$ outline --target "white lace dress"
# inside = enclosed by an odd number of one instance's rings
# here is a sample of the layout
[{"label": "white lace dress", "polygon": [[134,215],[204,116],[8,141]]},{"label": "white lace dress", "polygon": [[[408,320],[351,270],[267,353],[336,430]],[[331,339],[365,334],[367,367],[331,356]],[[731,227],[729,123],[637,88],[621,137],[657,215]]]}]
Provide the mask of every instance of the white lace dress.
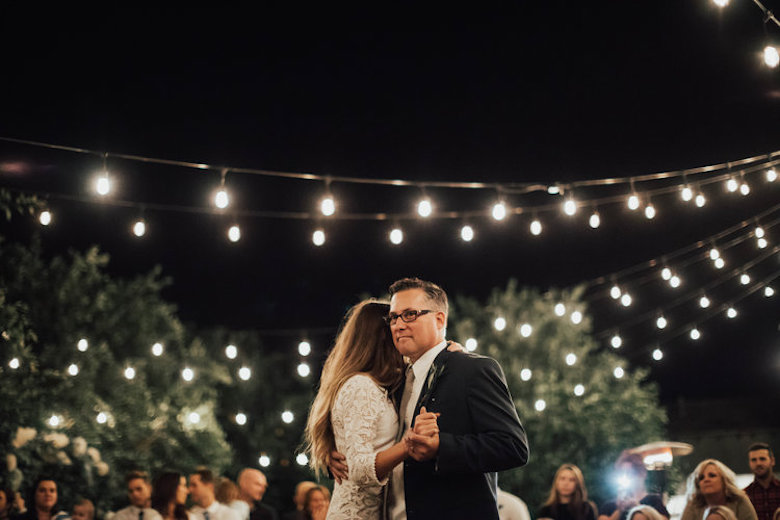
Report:
[{"label": "white lace dress", "polygon": [[394,442],[398,427],[398,418],[394,407],[385,390],[376,384],[368,375],[356,374],[347,380],[339,391],[331,411],[331,418],[337,450],[346,456],[349,472],[349,479],[335,484],[334,490],[327,516],[328,520],[356,519],[365,520],[374,520],[381,518],[383,494],[382,489],[387,482],[387,477],[381,481],[376,478],[375,463],[376,453],[390,447]]}]

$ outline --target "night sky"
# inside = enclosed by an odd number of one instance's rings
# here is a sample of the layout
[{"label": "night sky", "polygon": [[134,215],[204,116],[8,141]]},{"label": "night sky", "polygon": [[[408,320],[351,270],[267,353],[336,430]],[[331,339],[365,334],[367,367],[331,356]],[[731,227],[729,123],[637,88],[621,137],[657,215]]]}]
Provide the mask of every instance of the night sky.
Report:
[{"label": "night sky", "polygon": [[[780,28],[762,25],[762,12],[749,0],[735,0],[724,11],[704,0],[681,2],[551,2],[423,11],[417,5],[372,4],[372,10],[313,9],[301,3],[280,11],[134,9],[78,14],[3,11],[0,18],[3,65],[0,81],[0,136],[105,151],[226,166],[376,179],[547,183],[648,174],[732,161],[780,150],[780,69],[768,70],[759,57],[768,36],[780,43]],[[386,240],[391,221],[325,221],[329,241],[321,249],[311,245],[312,220],[239,217],[244,238],[235,245],[223,234],[232,216],[146,209],[149,236],[137,241],[128,230],[139,209],[50,199],[56,223],[41,233],[48,254],[96,244],[112,255],[110,271],[123,276],[144,272],[159,263],[174,282],[164,295],[178,305],[182,319],[196,327],[222,326],[263,330],[278,348],[292,348],[302,333],[278,334],[279,330],[307,330],[322,353],[345,310],[364,295],[381,296],[393,279],[414,274],[439,282],[450,293],[484,298],[511,278],[540,289],[570,286],[669,253],[767,210],[780,202],[778,187],[753,174],[748,198],[725,193],[720,184],[708,187],[709,204],[703,210],[684,205],[675,193],[653,200],[660,214],[651,222],[627,212],[623,203],[599,207],[604,224],[597,232],[588,228],[585,208],[573,220],[548,212],[542,237],[529,235],[527,214],[499,223],[474,218],[477,239],[468,245],[458,239],[459,220],[401,220],[407,240],[396,248]],[[664,346],[666,358],[651,370],[665,403],[680,397],[743,397],[780,394],[777,295],[772,301],[757,294],[741,302],[739,319],[728,323],[719,316],[702,325],[705,337],[696,345],[683,336]],[[0,186],[89,198],[89,181],[102,162],[93,156],[0,141]],[[154,204],[207,207],[219,173],[111,159],[108,168],[117,175],[116,199]],[[234,207],[246,210],[314,212],[323,183],[228,174]],[[333,183],[340,213],[412,212],[420,189]],[[438,212],[488,209],[497,194],[491,190],[430,189]],[[603,298],[590,302],[597,332],[615,327],[633,315]],[[624,355],[639,366],[652,366],[647,348],[654,343],[653,330],[639,330],[627,339]],[[0,233],[25,241],[39,225],[18,219],[0,228]],[[561,199],[541,194],[511,200],[516,205],[550,204]],[[703,284],[716,277],[706,261],[689,279]],[[757,254],[754,249],[733,251],[733,267]],[[778,270],[777,254],[764,265],[764,276]],[[780,242],[780,231],[768,228],[770,248]],[[679,321],[695,320],[696,309],[684,309]],[[594,189],[580,195],[593,198],[603,192]],[[663,294],[645,306],[664,304]]]}]

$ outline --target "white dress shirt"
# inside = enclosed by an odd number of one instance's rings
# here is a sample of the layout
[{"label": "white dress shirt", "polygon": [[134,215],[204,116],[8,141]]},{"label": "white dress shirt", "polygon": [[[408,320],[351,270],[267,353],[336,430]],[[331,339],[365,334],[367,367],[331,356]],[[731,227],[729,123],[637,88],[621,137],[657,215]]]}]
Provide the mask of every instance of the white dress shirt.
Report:
[{"label": "white dress shirt", "polygon": [[[426,352],[411,365],[415,377],[411,395],[406,410],[399,410],[399,414],[404,423],[404,431],[409,428],[414,418],[415,407],[420,395],[428,372],[434,360],[447,346],[446,339]],[[407,520],[404,493],[404,473],[403,475],[404,464],[402,463],[394,467],[392,474],[392,488],[394,500],[390,514],[391,520]]]},{"label": "white dress shirt", "polygon": [[[123,509],[122,509],[113,515],[112,520],[162,520],[161,515],[155,510],[151,508],[139,508],[133,505],[131,505]],[[142,516],[139,514],[143,512]]]},{"label": "white dress shirt", "polygon": [[239,513],[235,510],[225,505],[220,503],[215,500],[210,504],[208,508],[204,508],[198,505],[194,506],[190,509],[190,517],[196,520],[241,520]]}]

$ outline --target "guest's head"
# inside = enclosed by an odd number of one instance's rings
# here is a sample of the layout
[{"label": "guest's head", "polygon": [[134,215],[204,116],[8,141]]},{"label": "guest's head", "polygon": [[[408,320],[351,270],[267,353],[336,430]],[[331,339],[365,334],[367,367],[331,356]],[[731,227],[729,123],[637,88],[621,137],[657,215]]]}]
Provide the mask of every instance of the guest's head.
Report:
[{"label": "guest's head", "polygon": [[126,475],[125,480],[129,502],[134,506],[142,509],[150,506],[152,487],[147,473],[142,471],[132,471]]},{"label": "guest's head", "polygon": [[306,493],[304,497],[303,510],[307,519],[308,520],[312,519],[313,512],[323,508],[327,509],[329,507],[330,499],[330,493],[328,489],[323,486],[317,485],[313,486]]},{"label": "guest's head", "polygon": [[693,501],[699,506],[716,505],[725,501],[732,501],[738,497],[744,496],[744,492],[736,485],[736,477],[733,471],[716,459],[706,459],[700,462],[688,478],[687,492],[688,500]]},{"label": "guest's head", "polygon": [[313,488],[318,486],[315,482],[311,481],[301,481],[296,485],[295,492],[293,499],[297,510],[303,510],[305,498],[308,491]]},{"label": "guest's head", "polygon": [[729,508],[725,506],[721,505],[716,505],[707,508],[704,512],[701,520],[737,520],[735,513]]},{"label": "guest's head", "polygon": [[619,491],[621,495],[638,497],[646,494],[645,486],[645,482],[647,475],[647,470],[645,466],[641,455],[627,451],[622,452],[614,464]]},{"label": "guest's head", "polygon": [[229,479],[225,477],[221,477],[215,487],[215,497],[218,502],[225,504],[229,504],[239,498],[239,490],[237,485]]},{"label": "guest's head", "polygon": [[83,498],[79,498],[74,502],[72,514],[71,516],[73,520],[94,520],[94,505],[89,499]]},{"label": "guest's head", "polygon": [[667,520],[664,516],[654,508],[648,505],[639,505],[629,510],[626,520]]},{"label": "guest's head", "polygon": [[775,463],[775,458],[770,446],[765,443],[753,443],[748,449],[748,455],[750,468],[756,479],[763,480],[772,477]]},{"label": "guest's head", "polygon": [[152,489],[151,503],[152,507],[159,512],[164,519],[171,518],[187,520],[187,515],[184,506],[188,493],[186,480],[184,476],[177,472],[165,472],[156,479]]},{"label": "guest's head", "polygon": [[189,492],[193,501],[198,505],[204,508],[208,508],[215,500],[215,494],[214,475],[208,468],[199,468],[189,476]]},{"label": "guest's head", "polygon": [[561,504],[573,504],[576,508],[588,499],[587,491],[581,470],[576,465],[570,464],[563,464],[558,469],[555,474],[548,498],[545,504],[551,506]]},{"label": "guest's head", "polygon": [[245,468],[239,475],[238,480],[239,494],[239,498],[251,504],[255,502],[261,501],[268,487],[268,483],[264,474],[259,470],[252,468]]},{"label": "guest's head", "polygon": [[334,346],[328,356],[323,368],[319,389],[311,408],[306,429],[306,438],[312,466],[318,474],[327,466],[329,454],[336,447],[332,426],[330,422],[330,412],[336,397],[344,382],[354,375],[360,373],[368,374],[379,384],[390,389],[396,388],[400,383],[405,362],[393,345],[389,330],[384,320],[389,310],[388,304],[380,301],[371,299],[360,302],[348,311],[337,335]]},{"label": "guest's head", "polygon": [[413,362],[445,339],[448,311],[448,301],[446,293],[436,284],[416,278],[405,278],[395,282],[390,286],[389,291],[391,296],[389,318],[390,329],[395,346],[402,355],[406,356]]},{"label": "guest's head", "polygon": [[8,487],[0,487],[0,518],[7,518],[10,514],[13,508],[13,506],[15,495],[14,491]]},{"label": "guest's head", "polygon": [[58,500],[58,492],[57,485],[54,479],[48,476],[40,476],[35,482],[33,487],[32,500],[33,507],[39,512],[47,513],[51,513],[55,512],[55,508]]}]

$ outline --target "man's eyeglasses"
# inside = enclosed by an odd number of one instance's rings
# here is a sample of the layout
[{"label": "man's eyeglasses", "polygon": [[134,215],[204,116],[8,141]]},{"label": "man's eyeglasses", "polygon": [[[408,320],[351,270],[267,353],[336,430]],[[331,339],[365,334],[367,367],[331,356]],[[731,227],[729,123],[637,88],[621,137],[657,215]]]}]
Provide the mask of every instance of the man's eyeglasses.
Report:
[{"label": "man's eyeglasses", "polygon": [[383,317],[384,321],[389,325],[393,325],[399,317],[406,323],[410,323],[415,321],[418,317],[428,313],[435,312],[432,310],[405,310],[398,314],[394,313],[390,313],[386,316]]}]

